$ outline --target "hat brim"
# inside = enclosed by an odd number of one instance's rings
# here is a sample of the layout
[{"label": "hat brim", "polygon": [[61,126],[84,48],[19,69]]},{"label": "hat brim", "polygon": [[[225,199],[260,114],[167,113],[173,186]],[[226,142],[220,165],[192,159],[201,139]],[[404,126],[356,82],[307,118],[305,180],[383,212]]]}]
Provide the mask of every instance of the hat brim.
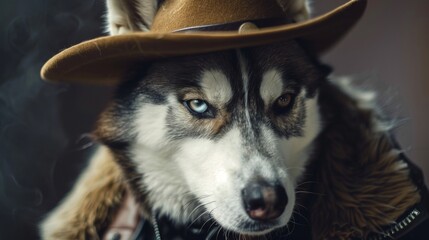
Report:
[{"label": "hat brim", "polygon": [[128,34],[102,37],[87,41],[71,47],[59,53],[46,62],[41,71],[42,78],[49,81],[56,82],[103,85],[113,85],[118,83],[129,69],[136,63],[164,58],[232,49],[263,45],[290,39],[300,39],[313,51],[320,54],[327,50],[346,34],[349,29],[357,22],[364,12],[366,5],[366,0],[351,0],[343,5],[321,16],[302,22],[261,29],[256,31],[242,33],[234,32],[206,32],[184,33],[167,33],[137,32]]}]

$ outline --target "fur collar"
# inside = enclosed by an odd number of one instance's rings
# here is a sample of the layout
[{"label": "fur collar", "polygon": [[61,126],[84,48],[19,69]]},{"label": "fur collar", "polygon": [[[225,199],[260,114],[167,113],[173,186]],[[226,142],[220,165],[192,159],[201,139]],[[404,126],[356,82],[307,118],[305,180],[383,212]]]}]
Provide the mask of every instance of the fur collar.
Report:
[{"label": "fur collar", "polygon": [[313,190],[316,194],[316,198],[310,205],[312,233],[314,239],[335,239],[366,238],[372,233],[382,231],[382,227],[391,224],[409,208],[420,201],[420,196],[417,188],[410,178],[408,165],[400,156],[400,149],[396,149],[369,98],[364,97],[369,95],[352,91],[347,83],[340,83],[338,87],[332,84],[327,84],[321,92],[320,101],[322,107],[321,111],[327,113],[325,129],[319,137],[317,150],[313,156]]}]

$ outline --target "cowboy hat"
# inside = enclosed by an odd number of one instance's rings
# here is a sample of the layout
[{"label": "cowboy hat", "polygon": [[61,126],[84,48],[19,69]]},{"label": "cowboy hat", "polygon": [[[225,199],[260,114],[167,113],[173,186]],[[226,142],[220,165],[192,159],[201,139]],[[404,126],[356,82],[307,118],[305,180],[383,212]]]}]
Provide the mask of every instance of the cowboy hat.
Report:
[{"label": "cowboy hat", "polygon": [[292,19],[282,9],[276,0],[164,0],[154,15],[152,23],[149,31],[136,31],[120,35],[96,38],[73,46],[59,53],[46,62],[41,71],[42,79],[57,82],[109,85],[118,83],[130,67],[138,63],[164,58],[254,46],[268,44],[290,39],[299,39],[312,51],[318,54],[322,53],[332,46],[356,23],[363,13],[366,5],[366,0],[351,0],[333,10],[314,18],[299,22]]}]

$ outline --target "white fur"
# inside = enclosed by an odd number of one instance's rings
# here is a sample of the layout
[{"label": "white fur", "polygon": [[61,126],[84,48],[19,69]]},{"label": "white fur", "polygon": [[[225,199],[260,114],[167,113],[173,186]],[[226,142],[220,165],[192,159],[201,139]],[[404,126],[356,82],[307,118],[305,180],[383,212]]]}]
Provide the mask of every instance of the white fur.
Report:
[{"label": "white fur", "polygon": [[219,106],[221,106],[229,102],[233,95],[230,83],[225,74],[218,70],[210,70],[208,71],[204,71],[202,75],[202,79],[200,84],[203,90],[205,95],[210,103]]},{"label": "white fur", "polygon": [[146,24],[151,25],[157,9],[157,0],[106,0],[107,12],[106,16],[106,20],[107,24],[106,29],[111,35],[119,35],[128,33],[136,31],[149,31],[148,27],[142,24],[137,23],[130,18],[134,15],[138,16],[145,21]]},{"label": "white fur", "polygon": [[168,106],[163,105],[147,104],[143,104],[137,113],[134,124],[134,128],[137,134],[137,143],[144,143],[145,146],[151,148],[156,149],[164,147],[168,143],[168,139],[166,137],[166,118],[167,114]]},{"label": "white fur", "polygon": [[[156,0],[136,0],[136,5],[137,9],[136,9],[139,14],[145,21],[149,26],[150,27],[151,26],[157,10],[158,8],[158,1]],[[148,31],[149,29],[145,27],[143,30],[144,31]]]},{"label": "white fur", "polygon": [[243,84],[244,99],[245,109],[246,122],[249,130],[250,129],[251,129],[252,124],[251,122],[249,110],[249,86],[248,88],[249,82],[249,78],[247,70],[247,67],[244,58],[240,52],[238,51],[237,50],[238,60],[240,67]]},{"label": "white fur", "polygon": [[170,216],[179,223],[185,223],[194,218],[189,214],[196,206],[197,202],[195,201],[194,197],[190,192],[183,175],[183,172],[178,171],[178,166],[172,161],[171,157],[168,153],[168,150],[164,151],[156,151],[152,149],[141,146],[135,146],[133,153],[133,159],[138,165],[138,171],[144,175],[142,186],[144,184],[148,199],[151,205],[153,211],[159,212],[162,215]]},{"label": "white fur", "polygon": [[124,34],[133,31],[133,29],[130,18],[129,17],[128,11],[122,1],[114,0],[106,0],[106,4],[108,11],[106,15],[106,19],[107,23],[106,29],[110,34],[111,35],[115,35]]},{"label": "white fur", "polygon": [[171,216],[179,222],[183,223],[193,218],[188,213],[184,213],[184,206],[188,206],[192,211],[194,198],[186,184],[181,172],[177,170],[177,165],[171,160],[171,156],[177,146],[167,137],[167,127],[166,118],[169,106],[177,104],[174,95],[167,98],[169,104],[163,105],[158,105],[147,103],[141,104],[134,120],[134,128],[137,135],[137,140],[132,147],[132,159],[137,166],[138,172],[144,175],[142,185],[148,193],[148,197],[154,211],[159,211],[160,214]]},{"label": "white fur", "polygon": [[[305,123],[303,129],[303,137],[294,137],[290,139],[284,139],[279,142],[279,146],[282,156],[285,161],[288,171],[291,175],[291,179],[295,180],[294,181],[294,185],[298,181],[305,169],[306,164],[310,154],[312,150],[312,143],[318,135],[322,129],[321,118],[318,105],[317,96],[313,98],[305,101],[306,113]],[[302,98],[306,95],[306,91],[304,89],[298,97]]]},{"label": "white fur", "polygon": [[266,107],[267,107],[272,104],[273,101],[279,97],[280,97],[283,92],[284,86],[283,87],[282,73],[280,72],[276,69],[270,69],[263,74],[260,90],[260,95],[264,102]]},{"label": "white fur", "polygon": [[[277,227],[282,226],[287,223],[292,213],[294,204],[294,190],[292,182],[288,177],[286,172],[276,166],[281,163],[280,157],[276,160],[269,159],[265,159],[256,153],[249,159],[243,159],[244,154],[250,151],[244,146],[244,142],[239,127],[234,127],[218,141],[206,139],[187,139],[182,142],[173,157],[184,177],[190,189],[201,201],[205,205],[204,209],[208,212],[223,226],[228,229],[243,232],[237,225],[241,221],[248,221],[249,219],[242,205],[241,191],[248,182],[252,180],[255,176],[259,176],[268,181],[281,178],[286,188],[290,203],[280,218],[280,223]],[[241,176],[244,181],[240,181],[235,176]]]}]

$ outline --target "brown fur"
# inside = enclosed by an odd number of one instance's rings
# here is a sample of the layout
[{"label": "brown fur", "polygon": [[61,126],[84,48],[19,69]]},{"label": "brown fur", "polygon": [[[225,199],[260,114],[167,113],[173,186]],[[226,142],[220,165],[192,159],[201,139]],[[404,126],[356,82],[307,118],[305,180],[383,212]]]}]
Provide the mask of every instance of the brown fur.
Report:
[{"label": "brown fur", "polygon": [[198,131],[205,132],[210,135],[214,136],[215,135],[221,131],[223,126],[227,124],[230,118],[230,114],[229,114],[224,110],[226,109],[220,109],[218,112],[216,117],[212,119],[201,119],[189,118],[188,122],[195,127]]},{"label": "brown fur", "polygon": [[113,114],[115,107],[117,107],[114,103],[110,103],[98,119],[97,126],[93,132],[93,136],[96,140],[108,143],[109,142],[117,141],[117,136],[121,136],[122,129],[121,128],[118,124],[116,117]]},{"label": "brown fur", "polygon": [[381,227],[392,223],[407,209],[420,201],[420,195],[410,178],[407,164],[402,160],[398,158],[400,151],[394,148],[385,131],[380,130],[374,108],[366,108],[367,103],[342,92],[338,88],[328,84],[322,92],[321,101],[327,101],[321,105],[330,107],[321,111],[333,113],[330,117],[329,124],[319,138],[320,144],[314,159],[318,167],[316,180],[316,192],[321,193],[312,208],[311,224],[313,228],[313,239],[349,239],[353,237],[366,238],[369,233],[380,231]]},{"label": "brown fur", "polygon": [[88,239],[100,239],[100,234],[108,225],[121,201],[126,189],[120,169],[113,159],[112,155],[108,149],[103,147],[94,157],[87,169],[78,181],[69,196],[43,223],[42,234],[43,239],[52,240],[56,240],[65,239],[69,240]]},{"label": "brown fur", "polygon": [[126,141],[122,141],[118,138],[132,138],[132,136],[124,136],[127,135],[124,124],[121,124],[114,114],[115,112],[113,109],[117,106],[112,103],[107,107],[98,120],[97,125],[93,133],[94,140],[108,147],[111,151],[112,158],[117,164],[117,166],[122,173],[123,177],[123,184],[127,186],[134,197],[140,204],[141,211],[144,216],[150,216],[150,208],[148,205],[144,192],[143,186],[140,185],[142,176],[136,172],[136,167],[133,162],[129,161],[126,155],[128,144]]},{"label": "brown fur", "polygon": [[225,110],[227,109],[220,109],[218,113],[218,115],[214,121],[212,121],[211,126],[211,132],[214,136],[215,135],[221,131],[223,126],[225,126],[230,120],[230,114]]}]

